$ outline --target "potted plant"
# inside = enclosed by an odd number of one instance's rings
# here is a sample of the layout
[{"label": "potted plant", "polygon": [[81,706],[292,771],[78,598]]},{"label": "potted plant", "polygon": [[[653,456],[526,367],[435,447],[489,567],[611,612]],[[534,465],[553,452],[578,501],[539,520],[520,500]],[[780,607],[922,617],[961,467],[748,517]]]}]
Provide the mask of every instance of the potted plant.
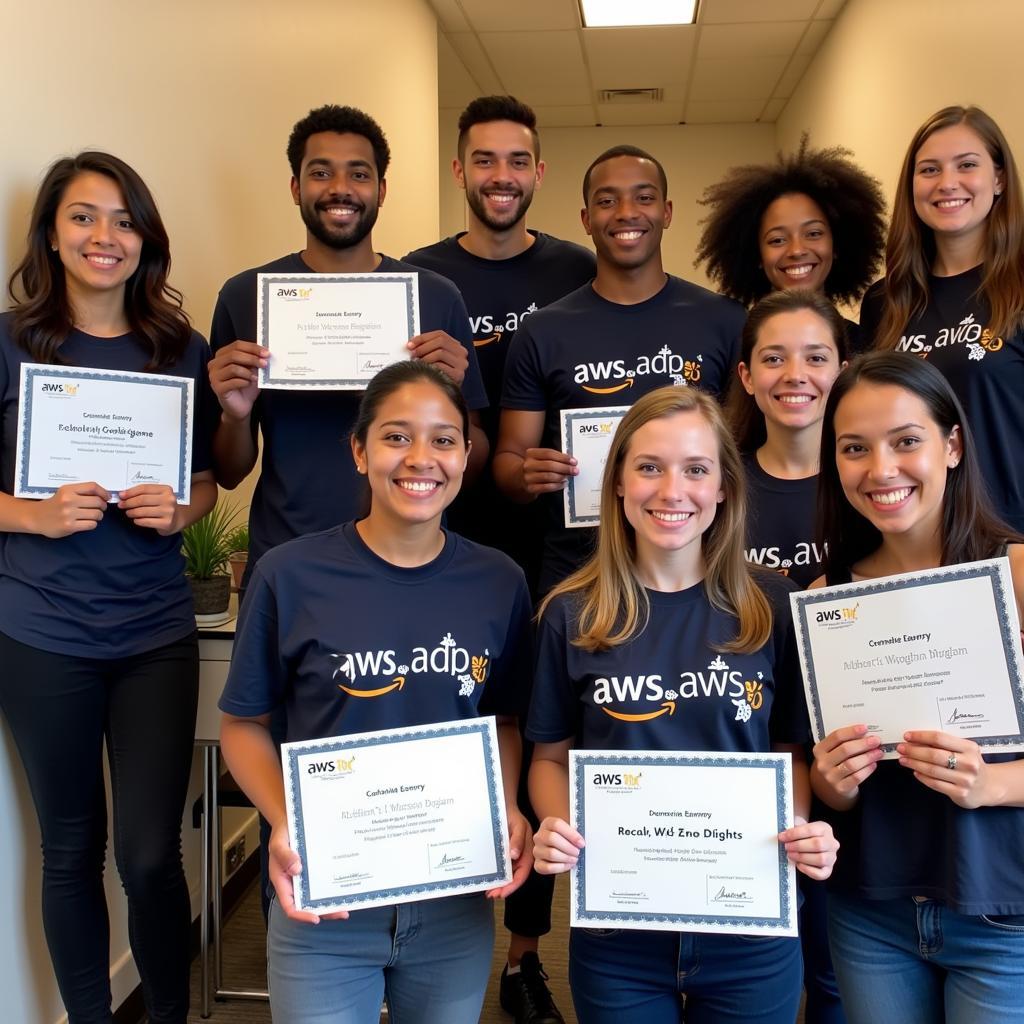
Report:
[{"label": "potted plant", "polygon": [[228,539],[228,545],[231,551],[229,561],[232,577],[232,588],[236,593],[241,589],[242,581],[248,560],[249,532],[247,525],[240,525],[232,531]]},{"label": "potted plant", "polygon": [[197,622],[201,625],[216,624],[226,618],[231,593],[231,576],[226,572],[232,549],[229,543],[236,528],[241,511],[237,505],[229,502],[219,502],[207,515],[184,529],[182,533],[182,553],[185,559],[185,572],[191,584]]}]

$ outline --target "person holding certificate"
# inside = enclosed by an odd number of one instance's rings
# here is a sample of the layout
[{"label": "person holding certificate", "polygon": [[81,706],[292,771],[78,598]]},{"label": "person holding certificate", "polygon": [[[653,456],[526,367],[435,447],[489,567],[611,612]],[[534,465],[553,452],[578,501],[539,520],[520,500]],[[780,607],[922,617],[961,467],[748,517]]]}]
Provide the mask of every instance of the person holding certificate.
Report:
[{"label": "person holding certificate", "polygon": [[[183,571],[180,530],[209,511],[217,498],[209,458],[215,403],[206,383],[207,345],[190,327],[178,292],[167,283],[170,246],[152,195],[137,173],[117,157],[99,151],[58,160],[46,174],[31,212],[27,252],[12,275],[13,310],[0,316],[0,440],[2,447],[0,537],[0,703],[25,767],[41,829],[44,860],[42,914],[49,951],[70,1022],[111,1020],[109,930],[103,883],[107,828],[102,756],[106,741],[116,824],[113,835],[117,866],[128,900],[131,944],[150,1020],[183,1024],[188,1013],[191,909],[180,853],[180,827],[191,767],[198,688],[198,651],[191,595]],[[32,363],[60,366],[68,403],[75,403],[74,367],[189,378],[195,398],[192,437],[171,438],[171,447],[191,448],[191,504],[178,504],[169,483],[146,482],[120,490],[118,500],[71,462],[65,472],[73,479],[46,499],[15,498],[13,488],[19,422],[25,413],[20,384],[22,365]],[[115,426],[116,406],[104,420]]]},{"label": "person holding certificate", "polygon": [[[908,731],[897,746],[898,760],[881,760],[880,740],[854,719],[815,745],[811,784],[827,805],[845,853],[830,884],[829,921],[832,955],[850,1024],[889,1020],[920,1024],[968,1021],[1024,1022],[1024,760],[1020,754],[981,754],[973,740],[939,731]],[[1017,607],[1024,605],[1024,539],[995,517],[988,503],[968,422],[951,387],[933,364],[903,353],[872,352],[841,372],[829,397],[822,437],[821,512],[827,550],[825,575],[814,586],[867,580],[1008,555]]]},{"label": "person holding certificate", "polygon": [[[490,903],[479,893],[321,915],[295,909],[292,879],[304,869],[289,843],[282,769],[270,732],[271,712],[284,708],[289,742],[496,715],[514,881],[490,895],[508,895],[521,884],[532,863],[530,831],[516,804],[520,743],[517,715],[528,691],[530,599],[522,571],[506,556],[441,529],[441,515],[459,490],[468,456],[468,412],[459,388],[440,371],[419,361],[403,361],[381,370],[364,393],[350,444],[357,472],[368,480],[372,499],[367,517],[283,544],[264,556],[254,571],[241,614],[230,672],[221,703],[223,753],[235,777],[270,824],[270,876],[276,895],[269,914],[269,977],[273,1018],[281,1024],[367,1024],[378,1019],[383,996],[396,1019],[429,1024],[476,1024],[492,960],[493,916]],[[379,795],[369,777],[365,783],[368,796]]]},{"label": "person holding certificate", "polygon": [[[693,388],[664,388],[640,398],[618,427],[605,470],[597,554],[567,579],[542,603],[535,683],[527,734],[536,744],[530,779],[531,798],[542,821],[534,841],[537,870],[553,874],[574,868],[584,839],[569,823],[569,748],[615,750],[765,752],[775,749],[792,752],[796,815],[807,816],[810,794],[801,744],[807,736],[786,597],[794,586],[777,573],[752,574],[744,559],[742,541],[745,501],[742,463],[716,402]],[[596,933],[576,928],[570,940],[570,983],[580,1024],[678,1024],[685,996],[688,1023],[738,1021],[793,1024],[801,996],[800,944],[787,938],[629,930]],[[791,861],[804,873],[821,879],[830,873],[837,847],[828,824],[800,820],[779,836]],[[714,795],[702,794],[701,804],[714,809]]]}]

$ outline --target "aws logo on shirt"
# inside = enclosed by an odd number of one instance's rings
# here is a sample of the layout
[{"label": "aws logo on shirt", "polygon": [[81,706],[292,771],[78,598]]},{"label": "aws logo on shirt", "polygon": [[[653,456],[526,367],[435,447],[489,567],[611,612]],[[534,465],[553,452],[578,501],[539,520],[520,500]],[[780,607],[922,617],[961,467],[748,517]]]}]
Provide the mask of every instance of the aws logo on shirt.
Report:
[{"label": "aws logo on shirt", "polygon": [[925,359],[933,349],[960,344],[966,345],[968,358],[973,361],[981,361],[988,352],[997,352],[1005,346],[1003,339],[995,336],[992,330],[977,323],[973,314],[968,314],[955,328],[942,328],[931,345],[927,341],[927,334],[903,335],[897,345],[897,351],[919,354]]},{"label": "aws logo on shirt", "polygon": [[827,548],[824,544],[820,549],[814,542],[798,542],[792,558],[783,558],[779,546],[765,547],[753,547],[746,549],[745,557],[748,562],[776,570],[784,575],[788,575],[791,568],[795,566],[820,565],[823,561]]},{"label": "aws logo on shirt", "polygon": [[701,376],[702,354],[691,360],[675,353],[665,344],[654,356],[641,355],[633,368],[628,368],[624,359],[580,363],[573,367],[573,380],[587,393],[603,395],[612,394],[632,387],[636,378],[659,374],[670,378],[667,382],[682,386],[699,383]]},{"label": "aws logo on shirt", "polygon": [[532,303],[521,313],[507,312],[502,323],[502,314],[496,316],[492,315],[470,316],[470,321],[475,347],[482,347],[501,339],[504,333],[514,333],[527,316],[537,311],[538,307],[536,303]]},{"label": "aws logo on shirt", "polygon": [[[459,696],[471,696],[477,685],[484,685],[488,676],[491,662],[488,648],[480,655],[473,655],[453,638],[449,631],[434,647],[419,646],[413,647],[410,654],[404,659],[393,649],[335,653],[330,656],[336,663],[332,675],[334,681],[340,676],[348,679],[347,683],[337,682],[338,689],[355,698],[377,698],[403,689],[405,685],[417,675],[447,675],[459,682]],[[373,686],[364,685],[369,682],[378,683]]]},{"label": "aws logo on shirt", "polygon": [[[612,718],[629,723],[644,722],[675,713],[677,702],[695,699],[728,699],[736,708],[735,721],[747,722],[763,705],[763,673],[757,672],[757,680],[745,680],[741,672],[731,669],[719,654],[703,671],[684,671],[679,674],[678,690],[666,686],[660,674],[599,678],[594,683],[593,697],[595,705]],[[649,711],[624,711],[615,709],[614,705],[628,702],[634,707],[641,702],[652,705]]]}]

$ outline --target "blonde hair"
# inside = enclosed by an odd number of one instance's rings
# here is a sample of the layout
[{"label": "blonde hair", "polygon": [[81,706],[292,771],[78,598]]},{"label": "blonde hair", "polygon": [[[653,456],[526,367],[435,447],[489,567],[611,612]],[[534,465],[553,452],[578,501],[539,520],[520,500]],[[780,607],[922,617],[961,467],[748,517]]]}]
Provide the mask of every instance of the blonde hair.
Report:
[{"label": "blonde hair", "polygon": [[579,601],[578,632],[573,644],[593,653],[626,643],[645,629],[650,610],[649,598],[635,571],[636,550],[635,532],[627,520],[617,489],[632,438],[644,424],[685,412],[697,412],[713,430],[718,444],[724,497],[711,524],[700,540],[706,568],[704,586],[711,605],[738,618],[740,627],[735,638],[719,646],[721,650],[750,654],[768,642],[772,626],[772,609],[766,597],[750,576],[743,550],[746,516],[745,474],[740,457],[717,402],[693,388],[671,386],[650,393],[638,400],[621,421],[611,444],[602,483],[597,549],[589,561],[554,588],[540,604],[539,616],[557,595],[576,595]]}]

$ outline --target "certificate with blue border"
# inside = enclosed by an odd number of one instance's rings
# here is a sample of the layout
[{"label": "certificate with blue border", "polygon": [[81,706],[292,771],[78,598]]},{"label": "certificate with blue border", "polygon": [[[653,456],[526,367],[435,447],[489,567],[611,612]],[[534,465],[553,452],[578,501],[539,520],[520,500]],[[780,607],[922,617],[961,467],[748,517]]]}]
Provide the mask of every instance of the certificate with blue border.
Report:
[{"label": "certificate with blue border", "polygon": [[379,369],[410,356],[406,343],[420,332],[418,272],[353,274],[259,274],[257,293],[257,342],[270,351],[268,366],[259,371],[259,388],[297,390],[363,390]]},{"label": "certificate with blue border", "polygon": [[577,460],[578,475],[568,478],[564,492],[564,521],[566,527],[598,526],[600,519],[600,495],[605,464],[614,435],[619,423],[628,410],[628,406],[617,407],[570,409],[561,411],[562,450]]},{"label": "certificate with blue border", "polygon": [[121,491],[142,484],[167,484],[180,504],[188,504],[190,499],[194,381],[190,378],[100,369],[23,363],[21,368],[14,490],[15,497],[46,498],[68,483],[96,482],[109,491],[114,502]]},{"label": "certificate with blue border", "polygon": [[790,595],[812,730],[816,741],[840,727],[862,724],[879,737],[885,758],[897,758],[896,746],[907,730],[936,730],[975,741],[984,752],[1015,752],[1024,750],[1024,681],[1019,620],[1008,559],[1000,558],[820,588]]},{"label": "certificate with blue border", "polygon": [[586,844],[571,875],[570,924],[575,927],[676,931],[769,936],[797,936],[797,901],[795,871],[776,835],[793,824],[792,760],[789,754],[589,751],[569,751],[571,818]]},{"label": "certificate with blue border", "polygon": [[302,872],[293,880],[296,907],[319,912],[354,909],[428,899],[501,887],[511,880],[507,825],[494,719],[490,717],[284,744],[282,753],[290,842],[302,861]]}]

